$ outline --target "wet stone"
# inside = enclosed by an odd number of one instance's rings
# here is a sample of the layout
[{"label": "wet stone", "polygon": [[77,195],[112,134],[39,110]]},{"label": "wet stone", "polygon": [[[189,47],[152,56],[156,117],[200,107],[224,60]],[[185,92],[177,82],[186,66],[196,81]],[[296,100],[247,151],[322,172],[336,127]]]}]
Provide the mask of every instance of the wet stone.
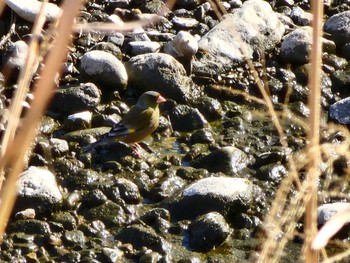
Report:
[{"label": "wet stone", "polygon": [[164,200],[166,198],[171,197],[175,193],[186,185],[186,182],[181,178],[173,175],[171,176],[167,176],[164,180],[160,180],[155,186],[152,191],[151,197],[153,201],[157,201],[156,202]]},{"label": "wet stone", "polygon": [[123,91],[127,84],[128,80],[128,76],[126,72],[125,68],[123,64],[118,58],[111,54],[107,52],[98,50],[94,50],[86,53],[81,57],[81,73],[84,78],[97,84],[101,87],[105,94],[115,91]]},{"label": "wet stone", "polygon": [[118,260],[122,260],[122,257],[124,254],[121,250],[117,249],[107,248],[103,248],[98,256],[99,260],[101,260],[101,262],[112,263],[114,263],[118,261]]},{"label": "wet stone", "polygon": [[207,122],[203,116],[198,110],[199,109],[192,108],[186,105],[178,105],[169,112],[169,116],[172,124],[173,129],[177,131],[188,132],[203,128],[207,125]]},{"label": "wet stone", "polygon": [[116,184],[119,190],[121,198],[128,204],[139,204],[142,200],[139,190],[136,184],[126,179],[122,178],[121,178],[117,180]]},{"label": "wet stone", "polygon": [[69,115],[65,121],[64,126],[66,130],[71,131],[84,129],[91,128],[92,114],[90,111],[82,111],[84,112],[80,112],[73,114]]},{"label": "wet stone", "polygon": [[72,230],[76,228],[77,226],[77,221],[76,219],[71,213],[67,212],[57,212],[51,216],[51,220],[55,222],[61,223],[66,230]]},{"label": "wet stone", "polygon": [[147,247],[148,248],[163,254],[168,252],[168,245],[166,240],[165,240],[152,229],[152,228],[136,224],[138,225],[132,225],[128,227],[123,229],[117,234],[115,238],[123,243],[129,243],[133,245],[133,247],[139,250],[143,247]]},{"label": "wet stone", "polygon": [[213,137],[213,132],[211,129],[207,128],[203,129],[201,129],[196,131],[191,135],[190,140],[193,144],[200,143],[211,143],[215,142],[215,139]]},{"label": "wet stone", "polygon": [[202,168],[206,169],[210,172],[222,172],[228,174],[237,174],[242,170],[247,167],[250,162],[247,155],[239,149],[230,146],[226,146],[207,155],[197,158],[190,162],[190,166],[197,168]]},{"label": "wet stone", "polygon": [[341,124],[348,125],[350,125],[350,116],[349,112],[350,106],[350,97],[343,99],[338,101],[330,106],[329,111],[329,118]]},{"label": "wet stone", "polygon": [[196,99],[193,104],[203,115],[209,122],[214,121],[215,121],[221,118],[223,114],[223,110],[221,105],[219,101],[213,98],[209,97],[201,97],[197,99]]},{"label": "wet stone", "polygon": [[58,187],[55,176],[49,170],[42,168],[32,166],[28,168],[25,172],[23,172],[18,182],[18,188],[17,192],[18,198],[16,204],[16,211],[21,210],[25,208],[34,208],[39,212],[46,213],[56,209],[61,203],[63,199],[62,195]]},{"label": "wet stone", "polygon": [[86,240],[85,236],[83,232],[79,230],[75,230],[71,231],[66,231],[63,236],[63,240],[66,245],[69,246],[81,246],[85,244]]},{"label": "wet stone", "polygon": [[12,223],[9,228],[9,232],[22,232],[28,234],[35,234],[46,235],[51,234],[51,230],[49,224],[46,222],[40,220],[34,219],[30,219],[28,220],[18,220]]},{"label": "wet stone", "polygon": [[61,88],[56,91],[54,98],[51,105],[51,109],[70,114],[75,113],[87,110],[91,110],[95,109],[100,102],[101,98],[101,91],[97,87],[97,86],[91,83],[86,83],[78,86],[74,86]]},{"label": "wet stone", "polygon": [[100,190],[98,189],[94,189],[88,193],[83,199],[83,205],[84,205],[89,208],[91,208],[96,207],[105,203],[108,199],[104,193]]},{"label": "wet stone", "polygon": [[106,224],[108,226],[114,226],[114,227],[123,225],[126,221],[126,215],[123,208],[119,205],[111,201],[108,201],[103,204],[99,206],[89,209],[86,213],[87,217],[92,220],[100,220]]},{"label": "wet stone", "polygon": [[231,232],[230,228],[225,219],[222,215],[216,212],[212,212],[199,217],[192,222],[189,226],[189,241],[190,245],[195,251],[199,251],[206,252],[222,244]]},{"label": "wet stone", "polygon": [[281,164],[270,164],[262,166],[258,169],[256,174],[255,176],[261,180],[269,181],[277,183],[281,181],[287,174],[288,172],[285,166]]},{"label": "wet stone", "polygon": [[253,198],[253,183],[246,179],[226,177],[211,177],[203,179],[197,181],[188,187],[178,196],[176,200],[164,202],[163,206],[168,208],[172,216],[177,219],[191,219],[197,216],[205,214],[209,212],[217,211],[224,215],[231,214],[236,214],[246,210]]}]

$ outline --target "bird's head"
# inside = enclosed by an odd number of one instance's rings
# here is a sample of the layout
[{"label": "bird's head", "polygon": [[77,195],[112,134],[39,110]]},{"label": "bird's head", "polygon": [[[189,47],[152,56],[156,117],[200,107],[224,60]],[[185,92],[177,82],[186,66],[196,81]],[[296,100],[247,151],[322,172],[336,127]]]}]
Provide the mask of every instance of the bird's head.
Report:
[{"label": "bird's head", "polygon": [[157,92],[153,91],[148,91],[144,93],[143,93],[139,99],[138,98],[137,106],[141,107],[142,108],[146,108],[150,107],[155,108],[159,105],[158,104],[162,103],[166,101],[166,99]]}]

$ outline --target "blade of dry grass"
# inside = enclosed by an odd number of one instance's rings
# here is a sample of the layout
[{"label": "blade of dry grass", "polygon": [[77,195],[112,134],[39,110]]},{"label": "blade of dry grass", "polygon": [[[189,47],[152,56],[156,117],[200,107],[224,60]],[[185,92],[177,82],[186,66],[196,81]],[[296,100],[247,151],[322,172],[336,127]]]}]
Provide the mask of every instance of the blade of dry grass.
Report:
[{"label": "blade of dry grass", "polygon": [[309,140],[308,148],[309,156],[308,179],[307,178],[308,184],[307,193],[309,193],[309,200],[305,200],[306,204],[305,226],[304,230],[305,238],[305,259],[307,263],[313,263],[317,262],[318,254],[316,251],[311,248],[312,241],[316,235],[317,229],[317,179],[319,175],[320,151],[319,143],[320,135],[320,118],[321,114],[320,103],[321,94],[320,89],[321,64],[322,52],[322,44],[321,40],[322,32],[323,2],[324,1],[314,0],[312,1],[313,25],[311,59],[311,70],[309,78],[309,88],[310,128],[308,136]]},{"label": "blade of dry grass", "polygon": [[315,238],[312,243],[312,249],[319,250],[325,247],[327,244],[330,238],[338,232],[345,224],[349,222],[350,216],[350,209],[345,210],[347,211],[340,212],[332,217],[320,230],[317,234]]},{"label": "blade of dry grass", "polygon": [[[31,79],[32,73],[34,70],[35,66],[38,62],[37,51],[39,47],[39,36],[45,22],[45,11],[46,5],[48,1],[45,0],[41,6],[40,12],[38,14],[34,23],[32,32],[33,36],[31,42],[30,40],[28,55],[26,59],[25,64],[23,68],[20,72],[18,79],[18,88],[13,99],[9,108],[9,114],[4,115],[2,122],[7,124],[6,129],[1,141],[0,158],[3,158],[4,154],[7,150],[9,144],[13,139],[19,123],[20,116],[22,109],[22,102],[24,101],[29,88],[29,86]],[[0,191],[1,189],[4,178],[1,175],[0,184]]]},{"label": "blade of dry grass", "polygon": [[57,29],[57,38],[45,62],[45,66],[42,72],[41,77],[35,85],[34,98],[27,116],[23,122],[24,129],[20,130],[13,143],[9,145],[3,157],[0,162],[2,168],[12,165],[1,192],[0,201],[0,235],[2,236],[5,230],[6,224],[13,207],[15,201],[16,187],[16,182],[19,174],[23,168],[24,157],[36,134],[36,130],[41,117],[47,105],[49,100],[53,94],[54,86],[54,81],[57,76],[57,72],[60,72],[62,64],[66,56],[67,46],[70,42],[71,38],[72,27],[76,16],[82,4],[83,0],[65,0],[62,6],[63,12],[59,20],[59,25]]},{"label": "blade of dry grass", "polygon": [[5,6],[5,0],[0,0],[0,13],[1,15]]}]

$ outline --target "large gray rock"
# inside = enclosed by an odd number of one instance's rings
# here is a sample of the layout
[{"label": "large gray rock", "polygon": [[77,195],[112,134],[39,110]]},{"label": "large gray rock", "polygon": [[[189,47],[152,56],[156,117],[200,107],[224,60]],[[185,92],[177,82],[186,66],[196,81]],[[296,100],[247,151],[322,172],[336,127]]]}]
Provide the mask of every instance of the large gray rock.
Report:
[{"label": "large gray rock", "polygon": [[350,97],[348,97],[339,101],[338,101],[330,106],[329,111],[329,117],[333,120],[339,123],[347,125],[350,125]]},{"label": "large gray rock", "polygon": [[63,198],[56,181],[55,175],[48,170],[44,168],[36,167],[33,166],[21,174],[21,176],[18,181],[18,188],[17,192],[18,198],[16,205],[16,209],[32,208],[39,212],[46,212],[51,211],[54,207],[58,205],[62,202]]},{"label": "large gray rock", "polygon": [[199,49],[204,51],[199,63],[195,63],[196,70],[209,72],[215,74],[219,71],[224,71],[231,68],[233,65],[238,64],[246,60],[246,58],[251,58],[254,50],[258,50],[262,51],[272,49],[281,39],[285,31],[284,26],[273,11],[268,2],[261,0],[248,0],[239,9],[232,14],[227,15],[224,20],[207,33],[199,42]]},{"label": "large gray rock", "polygon": [[[302,27],[295,30],[287,35],[284,39],[281,46],[281,57],[286,64],[287,62],[299,64],[304,64],[310,62],[310,54],[312,42],[312,28],[307,26],[306,27]],[[322,42],[324,51],[331,52],[335,52],[335,46],[334,42],[322,38]]]},{"label": "large gray rock", "polygon": [[71,114],[83,111],[96,109],[101,100],[101,91],[92,83],[84,83],[78,86],[73,86],[65,88],[61,88],[57,90],[53,100],[51,106],[54,110],[58,110],[58,111]]},{"label": "large gray rock", "polygon": [[170,55],[162,53],[152,53],[150,54],[144,54],[133,57],[126,63],[126,67],[129,78],[129,83],[141,94],[146,91],[152,90],[157,91],[167,98],[182,101],[191,95],[191,87],[194,85],[191,79],[187,77],[186,72],[182,64],[180,63]]},{"label": "large gray rock", "polygon": [[98,50],[94,50],[86,53],[81,57],[81,73],[86,80],[91,81],[97,85],[99,85],[102,90],[111,91],[123,91],[127,85],[128,77],[125,68],[123,64],[118,58],[111,54],[107,52]]},{"label": "large gray rock", "polygon": [[206,169],[210,172],[216,173],[217,172],[221,172],[232,175],[239,173],[242,170],[247,167],[250,162],[248,156],[244,152],[237,148],[230,146],[226,146],[211,153],[207,155],[197,158],[190,162],[190,166],[197,168],[202,168]]},{"label": "large gray rock", "polygon": [[188,187],[180,194],[176,200],[165,202],[164,205],[168,207],[172,216],[177,219],[192,219],[196,217],[207,213],[216,211],[225,216],[229,216],[234,214],[238,214],[246,210],[253,199],[253,183],[247,179],[226,177],[211,177],[199,180]]},{"label": "large gray rock", "polygon": [[350,29],[349,25],[350,21],[350,11],[345,11],[332,16],[324,23],[324,31],[327,33],[331,34],[331,36],[333,40],[339,48],[344,45],[348,43],[350,40]]},{"label": "large gray rock", "polygon": [[[42,3],[41,1],[33,0],[6,0],[6,4],[18,15],[22,18],[30,22],[34,22],[37,15],[40,11],[40,10]],[[61,13],[61,9],[55,4],[51,3],[47,3],[44,14],[47,21],[52,21],[58,18]]]}]

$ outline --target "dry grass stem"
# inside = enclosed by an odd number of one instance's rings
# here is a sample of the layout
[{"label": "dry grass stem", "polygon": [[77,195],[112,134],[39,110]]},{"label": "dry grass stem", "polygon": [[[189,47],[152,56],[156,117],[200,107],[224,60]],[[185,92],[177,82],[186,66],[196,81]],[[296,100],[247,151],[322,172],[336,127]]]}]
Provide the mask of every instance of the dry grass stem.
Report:
[{"label": "dry grass stem", "polygon": [[62,64],[66,56],[67,46],[70,42],[71,38],[72,27],[75,18],[78,13],[83,1],[79,0],[73,1],[65,0],[62,6],[63,12],[59,20],[59,25],[57,29],[57,39],[45,62],[45,67],[41,73],[41,77],[35,85],[34,96],[31,106],[26,117],[23,122],[23,127],[13,141],[9,146],[0,162],[3,168],[10,164],[11,168],[1,192],[0,217],[0,235],[3,235],[7,221],[11,212],[15,201],[16,185],[18,174],[22,171],[23,167],[24,156],[35,137],[37,127],[47,105],[49,100],[53,94],[54,86],[54,81],[57,76],[57,72],[60,72]]},{"label": "dry grass stem", "polygon": [[[29,85],[31,80],[32,75],[35,69],[38,62],[37,51],[39,47],[39,43],[38,39],[45,22],[45,11],[47,0],[44,0],[39,13],[35,20],[32,32],[33,36],[30,42],[29,47],[28,55],[26,59],[25,64],[19,75],[18,80],[18,88],[11,102],[9,109],[8,114],[4,115],[2,121],[3,123],[7,123],[6,129],[1,141],[0,158],[3,158],[9,144],[13,140],[19,123],[20,115],[22,111],[22,101],[24,101],[27,93],[29,89]],[[1,178],[0,183],[0,191],[1,189],[4,178]]]},{"label": "dry grass stem", "polygon": [[321,38],[322,34],[323,1],[315,0],[312,3],[313,25],[311,57],[311,71],[309,75],[309,88],[310,128],[308,136],[309,140],[308,149],[309,153],[308,182],[307,190],[310,195],[310,199],[306,199],[305,232],[304,231],[305,237],[305,259],[307,263],[313,263],[318,261],[318,253],[310,247],[316,234],[317,230],[317,179],[319,175],[320,149],[319,145],[320,133],[320,121],[321,111],[320,100],[321,96],[320,85],[322,49],[322,42]]}]

